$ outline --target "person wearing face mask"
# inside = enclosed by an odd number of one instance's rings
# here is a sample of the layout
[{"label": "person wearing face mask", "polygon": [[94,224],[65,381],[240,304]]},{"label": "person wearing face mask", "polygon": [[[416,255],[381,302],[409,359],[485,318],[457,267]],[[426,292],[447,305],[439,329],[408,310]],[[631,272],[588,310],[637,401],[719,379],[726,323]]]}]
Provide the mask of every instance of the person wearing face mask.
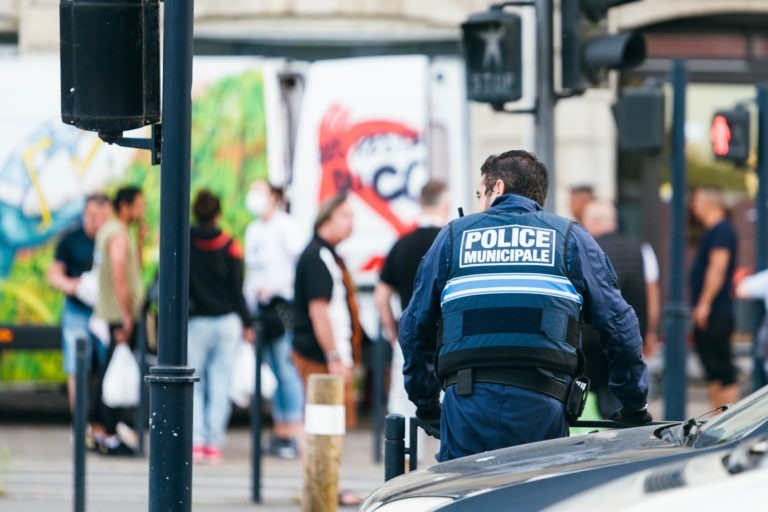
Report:
[{"label": "person wearing face mask", "polygon": [[281,458],[294,459],[298,457],[302,428],[302,420],[304,399],[302,382],[291,360],[292,334],[291,306],[296,262],[306,242],[293,218],[285,210],[283,190],[263,180],[258,180],[252,184],[246,198],[246,209],[258,218],[248,226],[245,236],[245,259],[246,273],[244,284],[244,295],[251,311],[260,318],[262,325],[261,340],[265,360],[275,375],[278,384],[272,401],[273,433],[265,452]]}]

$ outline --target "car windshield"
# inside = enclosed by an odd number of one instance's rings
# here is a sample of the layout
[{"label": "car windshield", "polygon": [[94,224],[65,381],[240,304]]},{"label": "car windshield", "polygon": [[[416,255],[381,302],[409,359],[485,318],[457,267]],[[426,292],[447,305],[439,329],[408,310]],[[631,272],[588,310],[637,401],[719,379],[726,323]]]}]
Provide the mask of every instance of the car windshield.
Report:
[{"label": "car windshield", "polygon": [[746,397],[731,409],[724,413],[710,420],[702,426],[699,434],[694,444],[695,447],[703,447],[737,441],[768,421],[768,386],[767,386]]}]

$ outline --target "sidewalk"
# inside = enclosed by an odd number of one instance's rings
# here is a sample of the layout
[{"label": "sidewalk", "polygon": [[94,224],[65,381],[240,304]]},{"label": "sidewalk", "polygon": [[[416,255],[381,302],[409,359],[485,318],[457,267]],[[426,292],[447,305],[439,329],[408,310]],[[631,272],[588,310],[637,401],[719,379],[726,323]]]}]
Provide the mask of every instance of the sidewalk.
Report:
[{"label": "sidewalk", "polygon": [[[0,425],[0,509],[4,512],[44,512],[73,510],[73,467],[69,428],[65,425]],[[262,459],[261,503],[251,503],[250,432],[247,427],[236,427],[229,430],[222,463],[216,466],[196,464],[193,469],[192,511],[298,511],[304,470],[299,461],[288,461],[266,456]],[[134,512],[148,509],[148,457],[138,458],[106,457],[89,452],[86,462],[86,511]],[[342,458],[340,487],[354,490],[365,497],[383,483],[384,466],[373,463],[372,434],[368,429],[347,433]]]},{"label": "sidewalk", "polygon": [[[5,512],[44,512],[73,510],[73,468],[69,426],[65,424],[42,424],[29,422],[20,424],[0,424],[0,511]],[[288,461],[266,456],[262,459],[261,503],[251,503],[250,431],[247,426],[236,426],[229,429],[222,463],[216,466],[195,464],[193,471],[192,510],[205,512],[222,511],[298,511],[304,470],[299,461]],[[87,456],[86,511],[131,512],[148,510],[148,458],[110,458],[89,452]],[[369,427],[346,433],[342,456],[340,488],[353,490],[365,497],[384,482],[384,465],[373,463],[373,437]],[[709,407],[704,382],[688,382],[686,416],[693,417],[708,411]],[[663,418],[663,400],[656,395],[648,405],[656,420]],[[432,458],[428,454],[419,467],[428,466]]]}]

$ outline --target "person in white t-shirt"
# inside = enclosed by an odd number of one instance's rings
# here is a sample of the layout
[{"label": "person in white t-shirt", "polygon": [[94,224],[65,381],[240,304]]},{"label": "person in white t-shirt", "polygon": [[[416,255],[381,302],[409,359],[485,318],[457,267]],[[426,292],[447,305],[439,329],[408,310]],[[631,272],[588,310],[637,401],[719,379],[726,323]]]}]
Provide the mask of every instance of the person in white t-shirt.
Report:
[{"label": "person in white t-shirt", "polygon": [[246,208],[257,217],[246,229],[244,257],[246,269],[244,285],[244,295],[250,308],[262,322],[261,339],[256,341],[262,344],[265,360],[274,373],[277,380],[277,386],[272,400],[273,432],[267,451],[272,455],[284,458],[297,458],[303,430],[302,425],[304,398],[302,382],[291,360],[292,330],[290,310],[294,292],[294,279],[296,262],[307,240],[294,220],[285,210],[283,190],[263,180],[257,180],[251,186],[246,198]]},{"label": "person in white t-shirt", "polygon": [[[753,299],[757,300],[762,299],[767,311],[768,309],[768,270],[763,270],[741,280],[736,287],[735,292],[736,297],[742,299]],[[754,341],[755,356],[762,362],[764,371],[768,375],[768,314],[766,314],[759,328]]]}]

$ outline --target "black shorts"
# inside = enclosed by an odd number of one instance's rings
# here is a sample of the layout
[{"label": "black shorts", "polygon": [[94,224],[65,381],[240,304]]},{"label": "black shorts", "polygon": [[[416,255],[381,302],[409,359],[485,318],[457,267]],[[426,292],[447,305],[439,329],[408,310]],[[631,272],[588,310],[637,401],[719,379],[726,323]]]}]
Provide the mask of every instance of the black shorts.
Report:
[{"label": "black shorts", "polygon": [[729,315],[711,315],[706,329],[702,330],[695,328],[693,333],[695,346],[705,371],[707,382],[719,381],[724,387],[736,383],[736,370],[733,361],[730,339],[734,329],[734,318]]}]

